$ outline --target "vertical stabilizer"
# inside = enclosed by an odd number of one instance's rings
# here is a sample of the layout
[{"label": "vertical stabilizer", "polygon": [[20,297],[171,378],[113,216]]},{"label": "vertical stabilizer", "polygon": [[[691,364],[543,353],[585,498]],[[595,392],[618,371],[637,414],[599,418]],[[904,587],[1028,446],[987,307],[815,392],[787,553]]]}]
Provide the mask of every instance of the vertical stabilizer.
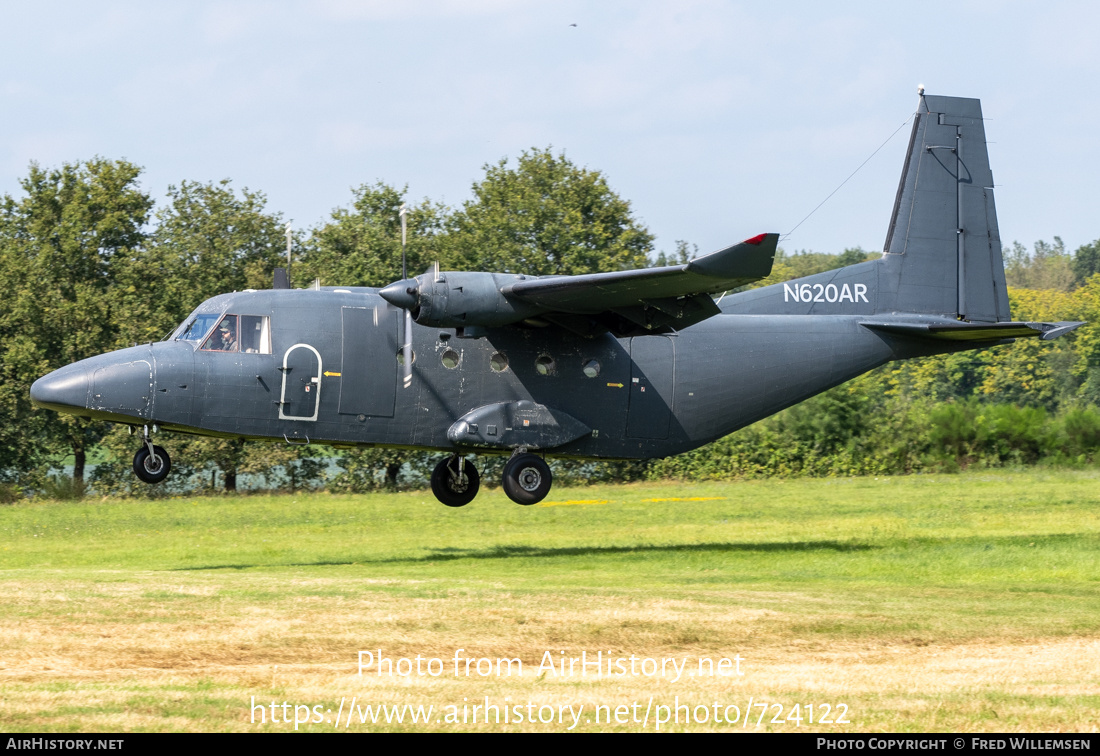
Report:
[{"label": "vertical stabilizer", "polygon": [[877,311],[939,314],[976,322],[994,322],[1010,320],[1008,299],[980,101],[976,99],[921,95],[885,246],[879,281]]}]

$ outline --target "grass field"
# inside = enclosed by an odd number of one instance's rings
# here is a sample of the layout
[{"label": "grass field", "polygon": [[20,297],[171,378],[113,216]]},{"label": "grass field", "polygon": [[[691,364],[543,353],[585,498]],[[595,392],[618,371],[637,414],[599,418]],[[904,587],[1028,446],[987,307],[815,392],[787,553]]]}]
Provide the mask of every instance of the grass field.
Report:
[{"label": "grass field", "polygon": [[[425,492],[351,497],[320,495],[28,504],[0,507],[0,718],[6,731],[274,731],[299,730],[660,730],[991,731],[1095,731],[1100,725],[1100,473],[1032,471],[882,478],[555,488],[549,502],[523,509],[492,490],[464,509],[446,509]],[[398,666],[358,672],[361,650]],[[582,654],[603,659],[599,677],[594,666],[559,669]],[[608,658],[622,660],[623,673],[607,675]]]}]

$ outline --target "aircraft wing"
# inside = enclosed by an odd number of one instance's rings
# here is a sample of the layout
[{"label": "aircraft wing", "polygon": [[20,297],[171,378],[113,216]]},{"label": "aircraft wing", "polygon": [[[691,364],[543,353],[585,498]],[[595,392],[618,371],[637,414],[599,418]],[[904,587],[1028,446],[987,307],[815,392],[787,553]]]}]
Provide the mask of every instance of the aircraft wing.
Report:
[{"label": "aircraft wing", "polygon": [[556,325],[586,337],[609,331],[620,337],[684,329],[721,312],[710,296],[767,277],[771,271],[779,234],[767,233],[677,266],[570,276],[529,277],[524,275],[481,272],[434,271],[392,283],[378,292],[389,303],[406,310],[408,317],[420,325],[457,328],[498,327],[522,323],[537,326]]},{"label": "aircraft wing", "polygon": [[520,300],[542,310],[538,318],[587,335],[596,331],[610,330],[620,335],[636,333],[658,333],[685,328],[721,312],[709,295],[726,291],[767,277],[771,271],[779,234],[768,232],[680,265],[657,268],[570,276],[543,277],[517,281],[500,290],[506,298]]}]

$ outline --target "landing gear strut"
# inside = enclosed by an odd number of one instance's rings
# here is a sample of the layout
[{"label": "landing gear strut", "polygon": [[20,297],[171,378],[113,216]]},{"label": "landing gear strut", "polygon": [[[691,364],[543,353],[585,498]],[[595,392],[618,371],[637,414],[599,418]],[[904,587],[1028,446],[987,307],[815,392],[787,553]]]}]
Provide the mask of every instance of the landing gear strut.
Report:
[{"label": "landing gear strut", "polygon": [[515,502],[522,505],[532,505],[542,500],[549,493],[552,483],[552,475],[549,467],[543,459],[533,454],[522,452],[511,457],[504,467],[503,476],[503,487],[507,496]]},{"label": "landing gear strut", "polygon": [[133,461],[133,469],[137,477],[145,483],[154,484],[161,482],[169,474],[171,467],[169,455],[164,448],[152,444],[146,427],[142,446],[135,455]]},{"label": "landing gear strut", "polygon": [[478,492],[480,483],[479,473],[473,464],[460,455],[454,455],[439,461],[431,476],[431,487],[434,494],[439,501],[450,507],[462,507],[474,499]]}]

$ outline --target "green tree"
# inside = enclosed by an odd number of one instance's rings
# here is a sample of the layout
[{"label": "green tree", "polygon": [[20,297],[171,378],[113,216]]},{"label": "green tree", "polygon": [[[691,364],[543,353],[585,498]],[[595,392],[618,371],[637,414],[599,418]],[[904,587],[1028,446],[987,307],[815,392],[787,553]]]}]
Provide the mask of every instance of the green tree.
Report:
[{"label": "green tree", "polygon": [[681,265],[689,262],[700,254],[698,245],[689,243],[683,240],[677,240],[675,243],[675,252],[667,256],[663,251],[659,253],[654,263],[654,267],[661,267],[677,265]]},{"label": "green tree", "polygon": [[633,217],[629,203],[611,190],[603,173],[574,165],[564,154],[555,155],[549,149],[524,151],[512,168],[506,158],[485,167],[485,177],[472,186],[473,196],[454,216],[452,233],[447,236],[452,259],[462,260],[464,269],[544,275],[558,274],[569,275],[647,267],[652,249],[653,235]]},{"label": "green tree", "polygon": [[168,203],[155,214],[156,225],[145,244],[121,260],[116,272],[121,343],[137,343],[161,339],[201,302],[214,295],[249,288],[271,288],[273,269],[284,263],[286,241],[281,214],[266,212],[264,194],[246,189],[236,192],[228,179],[215,183],[183,182],[168,189]]},{"label": "green tree", "polygon": [[[350,208],[339,208],[333,212],[328,222],[314,230],[302,258],[302,269],[309,278],[320,278],[324,283],[346,286],[383,286],[401,278],[401,226],[399,216],[400,208],[406,201],[405,191],[379,182],[373,185],[363,185],[353,191],[353,201]],[[407,208],[407,268],[409,277],[420,274],[437,260],[447,267],[453,267],[453,260],[446,259],[447,249],[439,243],[448,217],[448,209],[425,200],[418,205]]]},{"label": "green tree", "polygon": [[52,370],[114,348],[119,337],[114,311],[116,275],[121,262],[142,244],[152,200],[137,184],[140,168],[128,162],[97,158],[48,170],[32,163],[27,177],[20,181],[24,194],[20,199],[5,195],[0,206],[0,278],[7,288],[0,306],[0,393],[2,465],[27,466],[47,452],[73,454],[75,480],[82,485],[88,448],[104,433],[104,424],[46,411],[32,412],[27,396],[32,381]]},{"label": "green tree", "polygon": [[1062,239],[1056,235],[1052,244],[1041,240],[1034,243],[1034,250],[1030,253],[1020,242],[1013,242],[1013,246],[1002,249],[1008,286],[1026,289],[1053,289],[1061,291],[1071,291],[1075,285],[1075,273],[1071,257],[1066,251]]},{"label": "green tree", "polygon": [[1088,244],[1082,245],[1075,251],[1071,265],[1077,285],[1082,286],[1088,278],[1100,271],[1100,239]]},{"label": "green tree", "polygon": [[858,246],[853,248],[846,248],[843,252],[838,255],[836,260],[838,268],[860,263],[880,257],[880,253],[867,252]]}]

